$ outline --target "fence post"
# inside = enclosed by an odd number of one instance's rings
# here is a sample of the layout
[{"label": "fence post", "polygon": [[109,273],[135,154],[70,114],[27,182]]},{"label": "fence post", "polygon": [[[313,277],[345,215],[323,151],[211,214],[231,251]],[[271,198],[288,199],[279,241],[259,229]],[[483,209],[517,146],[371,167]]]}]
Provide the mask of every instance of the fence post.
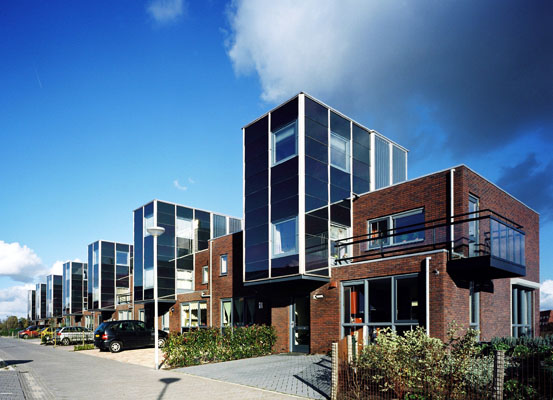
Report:
[{"label": "fence post", "polygon": [[336,400],[338,391],[338,369],[339,361],[338,356],[339,358],[338,351],[338,343],[332,343],[331,362],[331,400]]},{"label": "fence post", "polygon": [[346,336],[347,340],[347,362],[350,363],[353,361],[353,357],[352,356],[353,352],[353,348],[352,337],[353,336],[350,335]]},{"label": "fence post", "polygon": [[502,400],[503,398],[504,375],[505,359],[505,351],[501,350],[495,351],[494,364],[493,390],[492,398],[495,400]]}]

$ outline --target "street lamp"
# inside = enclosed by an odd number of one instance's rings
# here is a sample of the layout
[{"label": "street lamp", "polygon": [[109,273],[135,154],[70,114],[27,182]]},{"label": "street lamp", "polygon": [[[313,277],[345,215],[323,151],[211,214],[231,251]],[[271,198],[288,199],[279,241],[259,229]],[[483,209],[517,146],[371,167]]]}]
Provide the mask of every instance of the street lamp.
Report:
[{"label": "street lamp", "polygon": [[[158,370],[159,368],[159,362],[158,347],[159,349],[158,340],[158,291],[157,268],[157,259],[154,259],[154,269],[153,273],[154,277],[154,330],[155,352],[155,369]],[[161,227],[154,226],[147,228],[147,232],[155,238],[161,236],[165,232],[165,228]]]}]

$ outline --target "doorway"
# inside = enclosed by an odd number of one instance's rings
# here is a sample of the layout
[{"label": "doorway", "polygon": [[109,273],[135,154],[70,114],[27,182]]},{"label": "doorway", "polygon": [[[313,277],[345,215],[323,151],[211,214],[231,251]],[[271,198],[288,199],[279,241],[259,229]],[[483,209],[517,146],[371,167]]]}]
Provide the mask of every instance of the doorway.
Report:
[{"label": "doorway", "polygon": [[291,318],[291,328],[290,332],[291,346],[291,352],[309,353],[310,333],[310,320],[309,297],[305,297],[298,297],[293,299],[291,309],[292,313]]}]

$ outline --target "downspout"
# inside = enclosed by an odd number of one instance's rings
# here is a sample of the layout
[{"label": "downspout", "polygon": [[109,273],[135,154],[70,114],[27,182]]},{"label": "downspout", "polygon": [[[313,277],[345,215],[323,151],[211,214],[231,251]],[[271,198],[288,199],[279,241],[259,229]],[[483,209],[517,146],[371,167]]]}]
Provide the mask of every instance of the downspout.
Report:
[{"label": "downspout", "polygon": [[455,169],[453,168],[451,169],[450,170],[450,224],[451,256],[453,256],[454,248],[454,224],[453,226],[454,218],[454,175]]},{"label": "downspout", "polygon": [[209,326],[213,328],[212,313],[213,308],[212,285],[212,265],[213,267],[212,258],[212,246],[213,242],[211,239],[209,242],[209,279],[208,283],[209,291],[209,302],[210,306],[209,319]]},{"label": "downspout", "polygon": [[426,327],[426,334],[430,337],[430,315],[429,317],[430,311],[430,286],[429,282],[430,274],[430,263],[431,257],[426,257],[425,262],[425,313],[426,319],[425,323]]}]

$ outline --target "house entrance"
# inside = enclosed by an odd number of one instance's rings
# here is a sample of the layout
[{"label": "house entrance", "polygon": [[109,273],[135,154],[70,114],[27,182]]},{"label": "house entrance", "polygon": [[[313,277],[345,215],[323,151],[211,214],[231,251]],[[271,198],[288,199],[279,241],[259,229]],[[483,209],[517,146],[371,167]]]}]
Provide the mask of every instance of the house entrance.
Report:
[{"label": "house entrance", "polygon": [[310,331],[310,320],[309,297],[300,297],[294,298],[292,304],[291,327],[291,351],[294,352],[309,353]]}]

